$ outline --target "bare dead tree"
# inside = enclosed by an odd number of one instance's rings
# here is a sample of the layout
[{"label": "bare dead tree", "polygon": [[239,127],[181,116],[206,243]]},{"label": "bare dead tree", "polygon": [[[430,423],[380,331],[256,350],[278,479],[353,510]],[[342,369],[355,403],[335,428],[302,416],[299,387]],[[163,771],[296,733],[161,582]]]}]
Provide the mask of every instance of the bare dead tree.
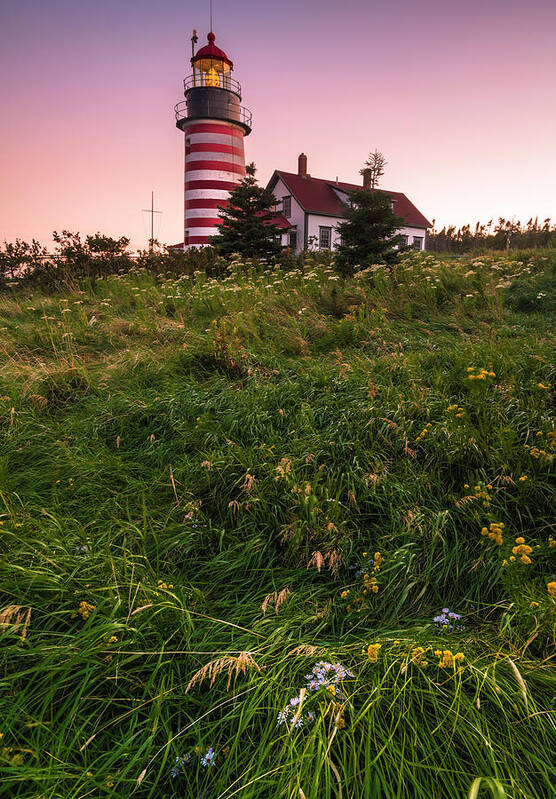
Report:
[{"label": "bare dead tree", "polygon": [[360,172],[366,179],[369,188],[374,189],[378,184],[380,179],[384,173],[387,162],[384,155],[375,149],[375,151],[370,153],[364,166],[360,171]]}]

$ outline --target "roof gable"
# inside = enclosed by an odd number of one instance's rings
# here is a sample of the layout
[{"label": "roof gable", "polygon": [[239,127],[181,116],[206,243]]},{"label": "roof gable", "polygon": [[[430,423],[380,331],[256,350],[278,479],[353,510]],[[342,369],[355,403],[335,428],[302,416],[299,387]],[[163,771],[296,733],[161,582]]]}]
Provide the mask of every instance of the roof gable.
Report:
[{"label": "roof gable", "polygon": [[[332,181],[308,176],[303,178],[297,174],[276,170],[267,187],[272,190],[279,177],[304,210],[311,213],[340,217],[344,216],[345,204],[337,192],[348,193],[356,189],[362,189],[361,185]],[[404,194],[383,189],[374,190],[392,197],[394,208],[394,213],[404,219],[405,223],[409,226],[424,228],[432,227],[430,223]]]}]

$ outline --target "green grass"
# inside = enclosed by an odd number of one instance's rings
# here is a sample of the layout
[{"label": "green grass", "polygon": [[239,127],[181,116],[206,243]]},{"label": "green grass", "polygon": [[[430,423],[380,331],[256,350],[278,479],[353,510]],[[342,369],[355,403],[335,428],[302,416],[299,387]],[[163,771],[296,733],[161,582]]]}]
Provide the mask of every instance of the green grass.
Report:
[{"label": "green grass", "polygon": [[[555,745],[553,646],[555,603],[546,586],[556,579],[553,515],[554,407],[554,311],[556,251],[538,251],[453,259],[413,255],[392,273],[380,270],[349,280],[338,279],[332,268],[309,258],[303,273],[235,264],[229,277],[218,282],[201,275],[163,281],[143,272],[99,281],[95,290],[65,295],[4,296],[0,301],[0,426],[0,639],[0,796],[58,799],[125,797],[444,799],[448,797],[546,799],[553,790],[552,758]],[[335,698],[329,690],[302,691],[313,666],[319,661],[340,662],[352,672]],[[277,723],[278,712],[296,695],[315,719],[299,728]],[[446,606],[461,614],[465,630],[439,635],[432,620]],[[373,594],[355,572],[378,550],[383,558]],[[509,560],[518,536],[531,546],[530,564]],[[442,665],[436,650],[464,653],[463,667]],[[493,523],[504,523],[502,545],[480,534]],[[210,746],[218,753],[217,765],[204,769],[200,761]],[[170,776],[177,757],[193,753],[177,777]],[[380,644],[376,661],[366,653],[369,644]]]}]

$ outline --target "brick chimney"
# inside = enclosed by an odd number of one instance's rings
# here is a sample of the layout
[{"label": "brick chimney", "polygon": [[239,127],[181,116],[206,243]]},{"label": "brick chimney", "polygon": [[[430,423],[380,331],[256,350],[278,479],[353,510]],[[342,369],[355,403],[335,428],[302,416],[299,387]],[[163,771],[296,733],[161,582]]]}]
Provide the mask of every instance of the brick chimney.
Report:
[{"label": "brick chimney", "polygon": [[307,172],[307,156],[303,153],[301,153],[298,158],[298,176],[305,178],[310,177]]},{"label": "brick chimney", "polygon": [[365,168],[363,171],[363,187],[366,188],[370,188],[371,186],[371,180],[372,170],[369,168]]}]

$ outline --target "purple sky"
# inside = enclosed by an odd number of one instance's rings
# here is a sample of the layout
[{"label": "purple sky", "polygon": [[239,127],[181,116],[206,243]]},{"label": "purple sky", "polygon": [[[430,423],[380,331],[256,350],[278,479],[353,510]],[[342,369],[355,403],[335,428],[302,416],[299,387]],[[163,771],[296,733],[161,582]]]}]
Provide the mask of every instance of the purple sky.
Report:
[{"label": "purple sky", "polygon": [[[246,158],[256,162],[261,183],[277,168],[295,172],[298,152],[306,151],[311,175],[358,183],[358,171],[370,150],[381,149],[389,162],[381,186],[406,193],[427,217],[443,224],[498,218],[556,217],[556,2],[545,0],[485,0],[465,3],[399,0],[378,4],[356,0],[292,1],[214,0],[214,29],[218,43],[235,63],[234,76],[244,85],[243,103],[253,111],[254,127],[246,142]],[[183,198],[183,135],[174,127],[173,106],[182,96],[181,81],[189,73],[190,31],[197,27],[202,45],[208,29],[208,2],[125,0],[2,0],[1,143],[0,240],[36,237],[47,243],[54,228],[130,236],[135,246],[146,246],[150,222],[141,209],[149,205],[152,188],[162,214],[157,232],[163,242],[178,242],[182,234]]]}]

